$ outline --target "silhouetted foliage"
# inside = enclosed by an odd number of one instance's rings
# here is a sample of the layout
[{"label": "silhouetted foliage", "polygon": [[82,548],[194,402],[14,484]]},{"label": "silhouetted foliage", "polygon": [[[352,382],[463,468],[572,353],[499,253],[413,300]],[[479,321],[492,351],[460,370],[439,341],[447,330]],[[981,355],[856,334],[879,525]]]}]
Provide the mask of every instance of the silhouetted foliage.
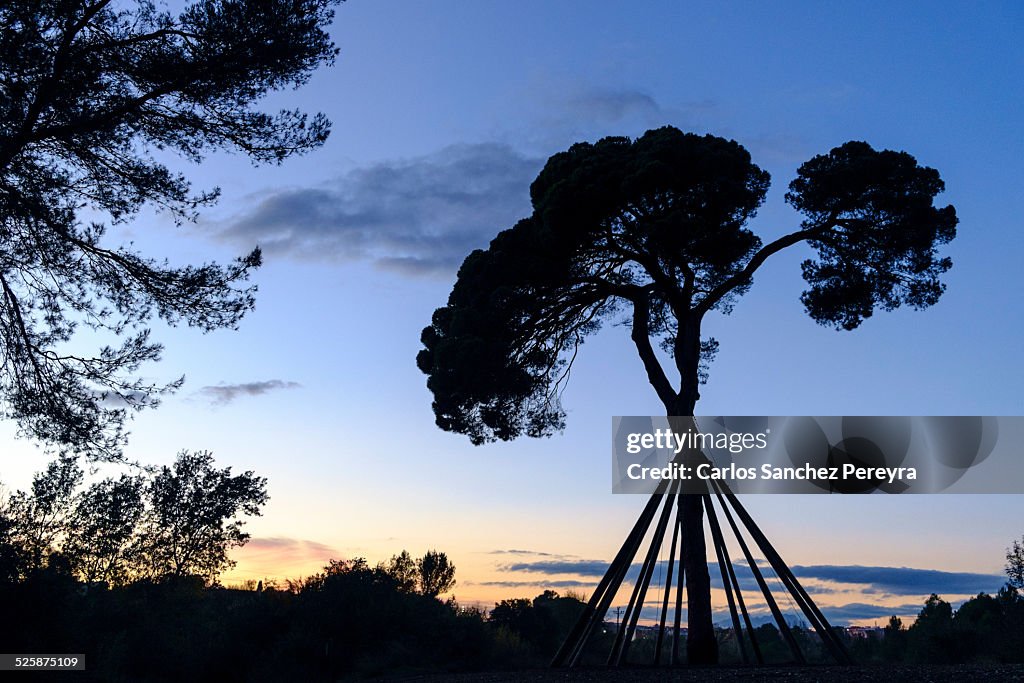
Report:
[{"label": "silhouetted foliage", "polygon": [[555,591],[547,590],[532,600],[521,598],[503,600],[495,604],[488,617],[489,625],[503,632],[501,636],[507,640],[510,635],[528,647],[528,656],[532,656],[538,665],[547,663],[557,650],[585,606],[578,598],[560,596]]},{"label": "silhouetted foliage", "polygon": [[29,555],[27,550],[16,536],[15,530],[16,523],[4,505],[0,509],[0,584],[13,583],[26,574],[29,566]]},{"label": "silhouetted foliage", "polygon": [[907,662],[919,664],[959,664],[975,662],[1024,662],[1024,601],[1012,586],[1007,585],[994,596],[982,593],[966,601],[956,610],[947,602],[933,594],[925,603],[914,624],[907,630],[902,629],[898,619],[894,617],[885,629],[879,660],[889,662]]},{"label": "silhouetted foliage", "polygon": [[962,604],[954,613],[953,624],[956,640],[956,649],[954,653],[959,661],[968,661],[987,650],[994,644],[993,639],[1003,627],[1002,611],[998,598],[982,593]]},{"label": "silhouetted foliage", "polygon": [[347,561],[332,560],[324,571],[296,584],[295,620],[283,651],[286,661],[311,663],[318,679],[334,680],[345,673],[379,674],[388,671],[441,671],[480,667],[492,660],[493,643],[489,640],[479,611],[462,609],[453,601],[443,603],[429,594],[407,592],[381,565],[371,568],[362,557]]},{"label": "silhouetted foliage", "polygon": [[1017,589],[1024,589],[1024,536],[1020,541],[1014,540],[1011,547],[1007,548],[1006,555],[1006,563],[1005,570],[1008,577],[1009,584]]},{"label": "silhouetted foliage", "polygon": [[455,567],[448,559],[445,553],[430,550],[415,562],[419,577],[419,587],[422,594],[431,597],[435,597],[441,594],[449,592],[455,585]]},{"label": "silhouetted foliage", "polygon": [[11,534],[25,553],[27,561],[25,565],[25,571],[42,569],[55,549],[55,544],[64,538],[70,528],[70,519],[75,503],[74,498],[76,489],[82,482],[83,472],[73,458],[59,458],[49,463],[46,470],[35,475],[29,492],[17,491],[10,495],[5,504],[11,523]]},{"label": "silhouetted foliage", "polygon": [[[338,0],[204,0],[187,5],[176,16],[150,1],[72,0],[63,2],[22,0],[0,4],[0,353],[0,391],[5,417],[15,420],[21,433],[68,451],[103,459],[120,458],[128,412],[157,404],[158,396],[181,383],[157,384],[135,375],[141,364],[160,358],[161,346],[152,340],[146,326],[155,316],[172,325],[183,321],[204,331],[234,327],[253,304],[254,288],[243,284],[262,259],[258,249],[226,266],[211,263],[177,268],[126,247],[103,243],[107,224],[125,223],[146,207],[168,212],[177,222],[193,220],[198,209],[216,201],[219,189],[194,193],[186,177],[168,168],[163,161],[171,152],[194,164],[215,150],[237,150],[257,162],[277,162],[322,145],[329,132],[329,122],[320,114],[311,118],[299,111],[261,112],[253,107],[267,92],[304,84],[317,66],[332,63],[337,52],[325,30]],[[93,357],[66,350],[81,325],[98,332],[106,344]]]},{"label": "silhouetted foliage", "polygon": [[892,616],[878,638],[861,638],[852,643],[851,651],[855,660],[862,663],[921,664],[1024,663],[1024,601],[1012,586],[1007,585],[994,596],[982,593],[966,601],[957,609],[934,594],[927,599],[915,622],[907,630],[898,617]]},{"label": "silhouetted foliage", "polygon": [[[124,585],[82,584],[57,563],[33,571],[14,583],[0,583],[4,619],[0,620],[0,641],[17,652],[43,647],[48,650],[85,653],[92,678],[107,681],[175,681],[186,680],[273,681],[290,680],[321,681],[422,673],[544,667],[584,606],[579,598],[547,591],[531,600],[519,598],[499,601],[490,613],[402,589],[382,563],[373,568],[362,558],[331,561],[322,571],[281,590],[271,582],[261,591],[206,586],[200,577],[171,577],[158,581],[140,580]],[[922,608],[923,622],[906,631],[898,619],[891,620],[883,638],[844,639],[861,662],[1024,662],[1024,602],[1011,586],[992,596],[981,594],[954,611],[935,595]],[[759,643],[769,663],[790,662],[788,649],[773,623],[756,628]],[[655,641],[648,632],[640,631],[632,646],[637,661],[651,661]],[[827,656],[809,647],[817,638],[800,625],[792,625],[793,634],[812,662]],[[719,628],[716,633],[730,662],[740,661],[730,631]],[[584,657],[584,663],[602,664],[607,658],[607,647],[598,647]],[[608,623],[597,636],[608,647],[614,631]],[[940,660],[933,659],[940,644],[948,648]]]},{"label": "silhouetted foliage", "polygon": [[772,623],[765,623],[755,628],[754,636],[757,640],[763,656],[767,663],[785,663],[793,660],[789,649],[776,625]]},{"label": "silhouetted foliage", "polygon": [[86,584],[101,581],[112,584],[122,584],[133,578],[142,548],[139,530],[146,507],[145,482],[142,476],[121,475],[118,479],[106,479],[95,483],[79,495],[69,521],[72,528],[61,550],[71,558],[77,574]]},{"label": "silhouetted foliage", "polygon": [[532,631],[533,604],[529,599],[521,598],[503,600],[495,604],[489,615],[489,621],[496,626],[514,631]]},{"label": "silhouetted foliage", "polygon": [[71,575],[88,584],[100,582],[114,586],[143,578],[155,580],[198,576],[200,583],[214,583],[222,572],[234,565],[227,552],[248,540],[241,517],[259,515],[267,499],[266,480],[248,471],[232,477],[230,468],[217,469],[209,452],[179,453],[173,466],[160,468],[149,480],[141,475],[125,475],[101,480],[80,491],[83,474],[74,458],[60,458],[34,477],[30,492],[17,491],[0,500],[0,556],[4,575],[15,582],[43,570]]},{"label": "silhouetted foliage", "polygon": [[800,227],[813,233],[805,237],[817,251],[819,259],[803,261],[803,278],[812,286],[801,297],[809,315],[820,323],[848,330],[854,329],[878,307],[890,311],[904,304],[920,310],[936,303],[945,288],[938,277],[951,267],[951,258],[937,258],[936,247],[955,238],[957,221],[954,207],[934,208],[933,198],[945,189],[936,169],[918,166],[915,158],[905,152],[875,151],[865,142],[849,142],[802,165],[785,199],[806,217]]},{"label": "silhouetted foliage", "polygon": [[396,587],[399,591],[410,593],[416,591],[419,581],[419,571],[416,562],[404,548],[399,554],[391,557],[386,564],[382,564],[380,568],[395,581]]},{"label": "silhouetted foliage", "polygon": [[902,621],[894,614],[884,628],[883,652],[883,656],[886,661],[894,662],[898,662],[903,660],[906,654],[907,631],[904,629]]},{"label": "silhouetted foliage", "polygon": [[953,633],[953,611],[951,605],[933,593],[925,603],[915,622],[909,629],[909,640],[910,656],[917,661],[936,663],[948,663],[954,660],[955,637]]},{"label": "silhouetted foliage", "polygon": [[227,556],[230,549],[244,544],[250,536],[241,530],[244,523],[239,516],[260,516],[262,507],[267,501],[266,480],[249,471],[232,477],[230,468],[214,469],[212,455],[206,451],[193,453],[182,451],[172,467],[163,466],[147,486],[147,495],[150,504],[144,516],[143,566],[151,577],[182,576],[199,576],[212,583],[221,572],[236,564]]}]

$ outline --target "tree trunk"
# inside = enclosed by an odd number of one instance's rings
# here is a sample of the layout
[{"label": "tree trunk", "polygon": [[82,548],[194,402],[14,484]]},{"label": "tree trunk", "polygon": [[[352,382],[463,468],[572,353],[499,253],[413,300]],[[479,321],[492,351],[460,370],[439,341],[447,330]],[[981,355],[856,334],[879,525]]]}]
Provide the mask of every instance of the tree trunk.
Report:
[{"label": "tree trunk", "polygon": [[683,559],[686,581],[688,619],[687,652],[688,664],[718,664],[718,647],[712,621],[710,578],[706,556],[702,497],[694,494],[681,494],[682,498],[682,527]]},{"label": "tree trunk", "polygon": [[[699,398],[700,315],[677,315],[678,327],[673,346],[673,354],[680,377],[680,385],[678,393],[672,389],[650,345],[649,304],[646,300],[635,300],[632,336],[648,374],[648,378],[664,404],[671,429],[677,433],[687,433],[696,428],[693,416],[696,403]],[[717,664],[718,650],[712,619],[709,572],[704,531],[702,494],[707,494],[707,483],[696,481],[697,486],[685,486],[681,504],[681,541],[683,545],[682,565],[685,573],[688,617],[687,655],[689,664]],[[692,467],[705,458],[702,453],[688,449],[683,462]]]},{"label": "tree trunk", "polygon": [[[687,660],[690,665],[718,664],[718,648],[712,620],[710,573],[708,568],[706,542],[704,528],[704,512],[701,494],[706,492],[706,484],[696,481],[697,488],[687,483],[682,494],[681,538],[687,598]],[[669,415],[669,424],[675,433],[685,433],[693,430],[695,423],[690,415]],[[705,457],[698,451],[689,451],[683,460],[687,466],[694,468]]]},{"label": "tree trunk", "polygon": [[[681,508],[682,516],[681,540],[683,545],[683,565],[685,570],[688,614],[687,659],[690,665],[718,664],[718,648],[712,620],[710,573],[708,569],[702,494],[707,493],[707,483],[696,480],[696,486],[688,485],[683,487]],[[675,405],[667,405],[670,425],[676,433],[693,431],[696,427],[693,416],[699,395],[700,321],[692,318],[680,320],[680,328],[676,338],[675,353],[681,381],[680,391]],[[702,451],[687,449],[684,459],[693,472],[698,464],[706,460]]]}]

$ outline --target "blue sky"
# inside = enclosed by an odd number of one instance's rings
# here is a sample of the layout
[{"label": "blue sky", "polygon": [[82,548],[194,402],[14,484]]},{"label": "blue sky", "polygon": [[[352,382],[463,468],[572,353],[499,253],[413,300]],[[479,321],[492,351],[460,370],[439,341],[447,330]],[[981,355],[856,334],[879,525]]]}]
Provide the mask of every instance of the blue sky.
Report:
[{"label": "blue sky", "polygon": [[[420,330],[445,301],[461,257],[528,212],[528,185],[548,156],[579,140],[640,133],[662,124],[737,139],[774,178],[768,201],[750,228],[767,240],[792,229],[800,219],[781,200],[798,164],[852,138],[908,152],[941,172],[960,218],[959,237],[946,249],[954,262],[945,296],[929,311],[879,314],[850,334],[816,326],[801,310],[800,247],[773,257],[729,317],[715,316],[705,326],[722,344],[697,411],[703,414],[1021,414],[1022,285],[1017,275],[1024,248],[1024,138],[1021,134],[1024,10],[1019,3],[823,3],[413,2],[352,0],[339,8],[333,34],[342,51],[335,69],[318,73],[307,87],[270,96],[268,106],[325,111],[335,124],[325,148],[279,167],[254,168],[240,157],[220,154],[187,171],[198,187],[222,186],[223,200],[196,225],[176,229],[161,216],[145,216],[120,232],[144,250],[180,261],[230,258],[260,243],[265,250],[257,307],[237,332],[158,331],[167,348],[164,360],[146,371],[165,380],[186,373],[182,392],[135,421],[129,454],[147,462],[169,462],[178,448],[211,449],[219,462],[269,477],[271,500],[264,517],[249,524],[255,541],[240,555],[239,576],[288,576],[312,570],[330,557],[384,558],[404,547],[417,554],[434,547],[447,551],[459,567],[460,600],[539,593],[536,575],[508,568],[493,551],[510,548],[597,560],[610,559],[643,504],[642,498],[611,495],[608,469],[610,416],[660,412],[623,327],[609,327],[583,347],[564,400],[570,423],[561,437],[478,447],[434,427],[425,379],[414,366]],[[1024,496],[931,496],[904,499],[760,496],[746,503],[787,560],[794,565],[897,567],[998,576],[1005,547],[1023,533]],[[4,483],[22,487],[45,458],[5,430]],[[903,592],[893,604],[920,604]]]}]

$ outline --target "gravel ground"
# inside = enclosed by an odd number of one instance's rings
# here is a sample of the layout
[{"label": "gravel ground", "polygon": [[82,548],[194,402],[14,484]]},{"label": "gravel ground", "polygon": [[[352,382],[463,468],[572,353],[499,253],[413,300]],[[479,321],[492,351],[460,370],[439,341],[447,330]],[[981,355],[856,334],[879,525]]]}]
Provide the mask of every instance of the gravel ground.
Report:
[{"label": "gravel ground", "polygon": [[545,670],[423,676],[387,679],[396,683],[437,683],[443,681],[458,683],[510,683],[522,681],[528,683],[642,683],[658,681],[751,683],[758,681],[783,681],[787,683],[851,683],[855,682],[904,683],[935,683],[949,681],[968,683],[975,681],[1024,681],[1024,665],[965,665],[961,666],[886,666],[739,668],[721,667],[672,670],[631,668],[607,669]]}]

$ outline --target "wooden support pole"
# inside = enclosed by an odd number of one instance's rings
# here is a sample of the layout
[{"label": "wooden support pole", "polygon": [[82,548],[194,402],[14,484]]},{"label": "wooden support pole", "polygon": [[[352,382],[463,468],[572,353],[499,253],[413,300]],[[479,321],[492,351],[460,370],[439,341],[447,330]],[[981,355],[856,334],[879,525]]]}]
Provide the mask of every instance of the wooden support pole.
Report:
[{"label": "wooden support pole", "polygon": [[[669,605],[673,583],[673,572],[679,531],[681,510],[678,505],[674,523],[667,570],[664,597],[656,643],[654,661],[655,667],[660,664]],[[676,503],[678,499],[674,498],[669,504]]]},{"label": "wooden support pole", "polygon": [[734,634],[744,663],[749,664],[749,656],[746,649],[731,585],[729,579],[728,559],[725,553],[725,542],[710,495],[705,495],[705,504],[714,545],[732,622]]},{"label": "wooden support pole", "polygon": [[617,650],[613,648],[612,664],[618,666],[623,662],[628,651],[645,601],[647,591],[655,568],[667,525],[670,517],[674,495],[678,488],[678,482],[674,480],[669,490],[669,494],[665,496],[665,503],[657,525],[643,566],[632,596],[630,606],[628,610],[628,619],[624,616],[623,623],[629,623],[624,633],[620,630],[617,636]]},{"label": "wooden support pole", "polygon": [[[773,568],[818,634],[836,661],[841,664],[851,664],[852,660],[842,643],[835,634],[827,620],[796,578],[774,547],[733,493],[725,488],[725,497],[732,506]],[[716,490],[724,507],[725,503],[722,499],[723,491],[716,483]]]},{"label": "wooden support pole", "polygon": [[723,511],[730,525],[751,570],[779,628],[797,663],[805,665],[806,661],[767,584],[748,547],[744,538],[727,506],[723,506]]},{"label": "wooden support pole", "polygon": [[577,665],[586,643],[597,624],[601,623],[642,540],[648,529],[669,482],[664,479],[646,504],[637,521],[599,583],[583,611],[553,659],[550,666],[556,667]]},{"label": "wooden support pole", "polygon": [[723,546],[723,554],[727,564],[728,572],[740,610],[742,614],[752,648],[754,652],[757,663],[763,665],[764,661],[757,639],[756,634],[746,607],[741,588],[729,555],[727,548]]}]

